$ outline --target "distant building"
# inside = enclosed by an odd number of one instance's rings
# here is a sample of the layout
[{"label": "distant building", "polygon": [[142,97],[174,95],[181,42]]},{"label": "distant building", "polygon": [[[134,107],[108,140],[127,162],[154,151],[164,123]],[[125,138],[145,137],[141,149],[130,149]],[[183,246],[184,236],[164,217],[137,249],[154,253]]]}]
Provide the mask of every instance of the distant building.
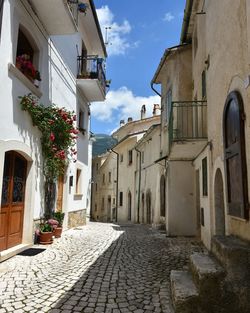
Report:
[{"label": "distant building", "polygon": [[[105,155],[94,158],[93,163],[92,192],[92,217],[97,220],[109,221],[111,220],[120,223],[136,223],[138,220],[138,213],[137,209],[138,205],[137,187],[138,163],[139,153],[135,149],[138,142],[152,125],[159,124],[160,120],[160,115],[156,115],[158,110],[155,111],[155,115],[145,119],[146,109],[143,105],[141,113],[141,119],[133,121],[130,117],[127,122],[121,121],[121,127],[111,135],[119,141],[109,152],[110,155]],[[111,183],[109,180],[111,174]],[[98,168],[95,164],[99,164]]]}]

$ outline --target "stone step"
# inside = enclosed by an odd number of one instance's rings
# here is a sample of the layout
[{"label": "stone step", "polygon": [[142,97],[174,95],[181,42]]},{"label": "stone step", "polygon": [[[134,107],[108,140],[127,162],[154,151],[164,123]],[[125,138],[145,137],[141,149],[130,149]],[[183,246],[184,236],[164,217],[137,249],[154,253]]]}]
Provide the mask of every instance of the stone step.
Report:
[{"label": "stone step", "polygon": [[250,260],[250,243],[242,240],[234,236],[214,236],[212,239],[212,252],[228,271],[235,271],[235,268],[239,267],[241,271],[246,270],[246,272],[249,272]]},{"label": "stone step", "polygon": [[190,265],[196,285],[199,289],[206,287],[210,288],[215,286],[221,280],[225,277],[225,271],[222,267],[215,259],[210,256],[206,254],[200,253],[195,253],[190,256]]},{"label": "stone step", "polygon": [[175,313],[198,313],[198,306],[199,296],[198,291],[192,279],[192,274],[187,271],[180,271],[172,270],[170,276],[171,287],[172,299],[175,311]]},{"label": "stone step", "polygon": [[[250,243],[242,240],[234,236],[214,236],[212,239],[212,252],[215,256],[221,263],[226,270],[227,274],[226,281],[227,283],[224,289],[226,294],[225,293],[225,298],[230,293],[230,300],[234,303],[230,304],[230,308],[231,312],[235,312],[250,313],[250,247]],[[239,309],[232,310],[233,305]]]}]

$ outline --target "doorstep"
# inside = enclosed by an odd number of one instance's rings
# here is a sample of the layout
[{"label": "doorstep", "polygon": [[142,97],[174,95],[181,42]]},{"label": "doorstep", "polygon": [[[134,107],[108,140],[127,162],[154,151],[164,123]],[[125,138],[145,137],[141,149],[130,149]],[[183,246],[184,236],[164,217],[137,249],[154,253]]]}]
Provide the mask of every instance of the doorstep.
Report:
[{"label": "doorstep", "polygon": [[34,245],[32,244],[22,244],[15,246],[6,250],[0,252],[0,263],[12,257],[28,248]]}]

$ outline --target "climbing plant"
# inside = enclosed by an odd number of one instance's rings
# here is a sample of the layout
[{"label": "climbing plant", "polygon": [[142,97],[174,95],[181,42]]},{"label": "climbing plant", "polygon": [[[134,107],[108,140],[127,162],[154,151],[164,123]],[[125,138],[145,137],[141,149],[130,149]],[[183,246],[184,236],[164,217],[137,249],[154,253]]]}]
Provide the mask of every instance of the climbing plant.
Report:
[{"label": "climbing plant", "polygon": [[38,103],[36,98],[30,94],[20,97],[21,108],[29,113],[31,117],[34,126],[38,127],[41,132],[41,142],[43,158],[43,173],[45,177],[45,204],[46,208],[45,209],[47,217],[51,216],[55,200],[55,183],[59,175],[63,174],[70,160],[76,163],[76,156],[77,152],[75,148],[78,131],[75,126],[76,116],[74,113],[64,108],[60,108],[54,105],[46,106]]}]

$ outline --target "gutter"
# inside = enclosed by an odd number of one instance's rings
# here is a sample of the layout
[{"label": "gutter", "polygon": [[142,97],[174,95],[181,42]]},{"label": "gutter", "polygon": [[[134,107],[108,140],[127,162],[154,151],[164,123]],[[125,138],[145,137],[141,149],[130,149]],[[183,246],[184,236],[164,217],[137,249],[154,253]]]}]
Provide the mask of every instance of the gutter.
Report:
[{"label": "gutter", "polygon": [[193,6],[193,0],[187,0],[185,8],[183,21],[181,33],[180,43],[182,44],[186,42],[187,38],[187,33],[189,25],[191,15]]}]

